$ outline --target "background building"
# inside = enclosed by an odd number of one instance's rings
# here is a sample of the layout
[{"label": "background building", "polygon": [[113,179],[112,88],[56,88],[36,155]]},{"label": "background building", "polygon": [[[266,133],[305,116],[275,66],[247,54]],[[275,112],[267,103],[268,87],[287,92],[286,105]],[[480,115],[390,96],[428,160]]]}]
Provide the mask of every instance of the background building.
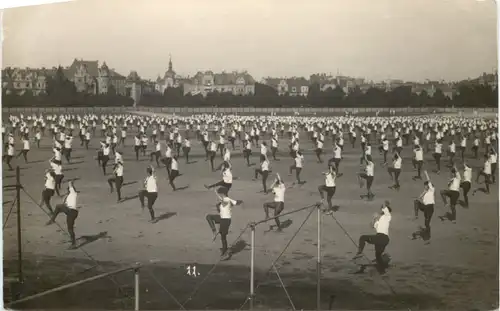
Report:
[{"label": "background building", "polygon": [[190,94],[191,95],[196,95],[200,94],[205,97],[210,92],[228,93],[234,95],[246,96],[255,94],[255,81],[252,76],[245,71],[240,73],[236,71],[229,73],[224,72],[220,73],[214,73],[211,71],[207,71],[203,72],[198,72],[194,77],[186,79],[183,83],[184,95]]}]

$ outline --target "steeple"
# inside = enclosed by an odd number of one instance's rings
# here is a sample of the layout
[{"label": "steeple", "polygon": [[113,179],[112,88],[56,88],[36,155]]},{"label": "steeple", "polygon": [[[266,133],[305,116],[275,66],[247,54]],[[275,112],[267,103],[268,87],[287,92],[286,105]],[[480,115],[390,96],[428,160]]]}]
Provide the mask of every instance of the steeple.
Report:
[{"label": "steeple", "polygon": [[171,54],[169,54],[169,64],[168,71],[171,72],[173,71],[172,61],[171,58]]}]

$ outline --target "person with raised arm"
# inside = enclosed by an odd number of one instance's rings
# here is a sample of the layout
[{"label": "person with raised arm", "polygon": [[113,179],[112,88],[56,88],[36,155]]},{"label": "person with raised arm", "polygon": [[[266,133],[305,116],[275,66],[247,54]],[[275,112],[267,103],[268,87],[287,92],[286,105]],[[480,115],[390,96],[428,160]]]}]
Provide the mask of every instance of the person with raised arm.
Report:
[{"label": "person with raised arm", "polygon": [[233,178],[233,177],[231,169],[231,164],[228,162],[224,162],[222,166],[222,180],[218,181],[218,182],[211,185],[205,185],[205,189],[209,189],[220,186],[224,187],[228,189],[228,193],[232,186]]},{"label": "person with raised arm", "polygon": [[[426,170],[424,170],[424,174],[427,180],[424,183],[424,190],[418,198],[414,202],[414,211],[415,219],[418,219],[418,212],[421,211],[424,213],[424,219],[425,231],[422,232],[421,235],[424,241],[430,241],[431,235],[431,228],[430,224],[434,212],[435,198],[435,189],[429,176]],[[412,238],[416,238],[415,233]]]},{"label": "person with raised arm", "polygon": [[144,181],[144,189],[139,192],[139,199],[141,204],[141,208],[144,209],[145,205],[145,196],[148,200],[148,204],[147,206],[150,213],[151,218],[150,222],[153,223],[157,222],[157,218],[155,217],[155,213],[153,208],[154,204],[158,197],[158,192],[157,179],[154,173],[154,170],[152,166],[149,166],[146,171],[147,172],[147,176]]},{"label": "person with raised arm", "polygon": [[334,212],[332,203],[332,199],[335,193],[336,189],[336,179],[337,175],[335,169],[332,165],[328,165],[328,170],[327,172],[323,172],[323,175],[325,175],[325,184],[318,187],[318,190],[321,198],[322,204],[324,201],[324,192],[326,192],[327,196],[326,200],[328,204],[328,209],[323,210],[324,212],[328,214],[332,214]]},{"label": "person with raised arm", "polygon": [[371,187],[373,183],[374,177],[374,164],[372,161],[372,157],[370,156],[365,156],[365,165],[364,172],[358,173],[358,181],[361,189],[363,186],[363,179],[366,180],[367,195],[365,196],[369,199],[373,199],[374,195],[371,190]]},{"label": "person with raised arm", "polygon": [[269,175],[270,169],[270,162],[267,157],[266,155],[262,154],[260,156],[260,168],[256,169],[255,169],[253,181],[257,180],[259,174],[260,175],[262,176],[262,181],[263,191],[266,195],[267,193],[267,179]]},{"label": "person with raised arm", "polygon": [[[491,159],[489,155],[485,153],[484,157],[484,161],[483,168],[478,174],[476,179],[476,183],[479,183],[479,179],[482,175],[484,177],[484,181],[486,189],[486,194],[489,194],[490,192],[491,177],[492,171]],[[475,194],[479,189],[475,189],[472,195],[474,196]]]},{"label": "person with raised arm", "polygon": [[[221,252],[221,257],[225,256],[229,257],[228,250],[227,236],[229,232],[230,224],[231,226],[232,208],[234,206],[240,205],[244,202],[241,200],[234,200],[228,197],[228,189],[224,187],[219,187],[215,192],[219,202],[216,205],[218,214],[210,214],[205,217],[210,227],[213,234],[213,242],[219,233],[221,236],[221,241],[222,245]],[[219,230],[217,233],[216,224],[219,224]]]},{"label": "person with raised arm", "polygon": [[[274,194],[274,202],[268,202],[263,204],[263,207],[265,214],[266,219],[269,219],[269,209],[274,209],[274,214],[276,226],[276,231],[281,232],[282,230],[280,221],[278,217],[284,210],[284,206],[286,187],[279,174],[280,173],[276,173],[276,178],[270,188]],[[273,226],[270,226],[270,230],[272,230]]]},{"label": "person with raised arm", "polygon": [[460,187],[462,190],[464,199],[465,207],[469,207],[469,205],[468,194],[471,188],[472,176],[472,168],[469,166],[464,162],[463,180],[460,185]]},{"label": "person with raised arm", "polygon": [[353,259],[354,260],[361,257],[366,243],[375,245],[375,254],[378,271],[383,274],[387,268],[387,265],[384,261],[382,256],[390,240],[389,237],[389,230],[390,224],[392,217],[392,210],[388,201],[384,201],[386,202],[381,206],[381,212],[375,216],[371,224],[377,233],[373,235],[361,235],[359,239],[358,250],[356,254]]},{"label": "person with raised arm", "polygon": [[393,158],[393,163],[392,167],[388,167],[388,172],[391,178],[391,179],[395,181],[395,185],[388,187],[391,189],[400,190],[399,177],[401,173],[402,165],[402,157],[396,152],[395,151]]},{"label": "person with raised arm", "polygon": [[[460,188],[460,184],[461,178],[459,173],[455,166],[451,170],[451,178],[448,183],[448,190],[441,190],[440,194],[445,206],[449,206],[451,210],[451,214],[449,219],[454,223],[456,223],[456,205],[458,201],[460,194],[459,190]],[[447,202],[447,196],[450,200],[449,205]]]},{"label": "person with raised arm", "polygon": [[120,160],[115,163],[113,171],[114,177],[112,177],[108,179],[108,183],[110,187],[110,192],[113,193],[114,189],[113,185],[114,183],[116,187],[117,197],[117,202],[121,202],[121,191],[124,179],[123,175],[124,171],[124,166],[123,164]]},{"label": "person with raised arm", "polygon": [[78,192],[74,186],[73,181],[69,181],[68,186],[68,193],[64,200],[62,204],[57,204],[51,218],[47,224],[48,225],[55,223],[56,218],[60,212],[66,214],[67,218],[67,229],[71,239],[71,244],[70,249],[76,249],[76,239],[74,229],[75,222],[79,214],[80,206],[77,205]]}]

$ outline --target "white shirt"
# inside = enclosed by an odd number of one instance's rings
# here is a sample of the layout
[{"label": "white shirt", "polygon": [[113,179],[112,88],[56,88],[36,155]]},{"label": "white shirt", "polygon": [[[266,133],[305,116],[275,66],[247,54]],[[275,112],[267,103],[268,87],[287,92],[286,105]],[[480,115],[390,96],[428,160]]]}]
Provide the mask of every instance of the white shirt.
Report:
[{"label": "white shirt", "polygon": [[377,233],[381,233],[387,235],[388,237],[390,221],[392,217],[388,209],[384,208],[383,210],[384,214],[374,223],[374,227]]},{"label": "white shirt", "polygon": [[384,140],[383,142],[382,140],[383,150],[388,151],[389,149],[389,142],[388,140]]},{"label": "white shirt", "polygon": [[262,162],[261,165],[261,170],[264,171],[268,171],[269,169],[269,161],[266,160]]},{"label": "white shirt", "polygon": [[403,158],[399,157],[397,159],[393,161],[393,165],[394,169],[401,169],[402,163],[402,159]]},{"label": "white shirt", "polygon": [[46,173],[45,178],[46,176],[45,187],[45,188],[53,190],[55,189],[55,180],[51,174],[50,173]]},{"label": "white shirt", "polygon": [[225,162],[229,162],[231,157],[231,154],[228,148],[224,154],[223,159]]},{"label": "white shirt", "polygon": [[365,171],[368,177],[369,176],[374,176],[374,163],[370,161],[369,160],[366,166]]},{"label": "white shirt", "polygon": [[166,158],[172,158],[172,149],[168,146],[167,145],[165,154]]},{"label": "white shirt", "polygon": [[334,158],[336,159],[340,159],[341,157],[341,148],[338,146],[337,145],[334,149]]},{"label": "white shirt", "polygon": [[436,143],[435,146],[435,153],[440,154],[442,153],[442,144],[438,143]]},{"label": "white shirt", "polygon": [[422,198],[422,203],[425,205],[435,204],[435,189],[430,181],[429,180],[428,186],[429,188],[425,193]]},{"label": "white shirt", "polygon": [[219,208],[220,208],[220,218],[223,219],[231,219],[231,210],[232,206],[236,205],[237,203],[238,202],[228,197],[224,197],[222,201]]},{"label": "white shirt", "polygon": [[153,176],[148,176],[146,180],[146,188],[147,192],[151,192],[152,193],[157,192],[157,185],[156,178]]},{"label": "white shirt", "polygon": [[471,183],[472,181],[472,168],[469,167],[465,167],[464,170],[463,177],[464,181],[467,181]]},{"label": "white shirt", "polygon": [[335,182],[336,176],[334,173],[329,173],[325,175],[325,186],[328,187],[334,187],[336,186]]},{"label": "white shirt", "polygon": [[50,162],[51,168],[55,171],[53,172],[57,175],[61,175],[62,173],[62,166],[53,162]]},{"label": "white shirt", "polygon": [[222,178],[224,182],[228,184],[232,184],[232,180],[233,178],[232,173],[230,169],[225,169],[222,173]]},{"label": "white shirt", "polygon": [[490,153],[490,158],[489,158],[491,163],[493,164],[497,163],[497,154],[493,153],[491,155]]},{"label": "white shirt", "polygon": [[423,161],[423,151],[420,147],[419,149],[415,149],[414,151],[415,155],[415,160],[418,161]]},{"label": "white shirt", "polygon": [[450,153],[455,153],[456,151],[456,147],[455,143],[453,143],[449,145],[449,149]]},{"label": "white shirt", "polygon": [[119,164],[118,165],[115,171],[116,176],[121,177],[123,177],[123,173],[124,169],[123,165]]},{"label": "white shirt", "polygon": [[297,155],[295,158],[295,166],[298,168],[302,168],[303,160],[304,157],[301,155]]},{"label": "white shirt", "polygon": [[260,151],[262,155],[267,155],[267,147],[263,145],[261,145],[261,149]]},{"label": "white shirt", "polygon": [[485,162],[483,168],[483,172],[486,174],[491,174],[491,160],[489,159],[486,161]]},{"label": "white shirt", "polygon": [[175,170],[178,171],[178,162],[174,159],[176,158],[172,158],[171,166],[171,170]]},{"label": "white shirt", "polygon": [[455,191],[459,191],[460,185],[460,176],[457,174],[452,180],[449,187],[449,190]]},{"label": "white shirt", "polygon": [[275,186],[273,189],[274,195],[275,193],[274,201],[277,202],[284,202],[284,197],[286,189],[286,186],[283,184],[282,184]]},{"label": "white shirt", "polygon": [[77,209],[77,198],[78,194],[77,193],[72,186],[71,188],[70,186],[68,195],[66,198],[65,202],[68,208],[73,209]]},{"label": "white shirt", "polygon": [[55,149],[53,149],[54,155],[55,160],[61,161],[61,152],[59,150]]},{"label": "white shirt", "polygon": [[30,150],[30,145],[29,140],[23,140],[23,150]]}]

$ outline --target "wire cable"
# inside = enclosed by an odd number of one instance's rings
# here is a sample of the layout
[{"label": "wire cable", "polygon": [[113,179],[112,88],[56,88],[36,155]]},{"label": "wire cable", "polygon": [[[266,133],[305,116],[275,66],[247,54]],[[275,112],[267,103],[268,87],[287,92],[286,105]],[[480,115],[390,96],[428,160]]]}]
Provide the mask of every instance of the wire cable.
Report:
[{"label": "wire cable", "polygon": [[[272,262],[271,266],[267,271],[265,274],[266,277],[271,271],[277,262],[285,252],[291,244],[302,228],[306,223],[311,215],[314,211],[313,207],[317,207],[318,205],[319,204],[315,204],[310,206],[311,210],[305,219],[284,248],[278,257]],[[253,297],[248,296],[240,307],[239,310],[241,310],[246,304],[250,299],[253,299]],[[254,295],[257,290],[262,284],[263,283],[261,283],[256,286],[254,293]]]},{"label": "wire cable", "polygon": [[[357,249],[358,247],[358,246],[354,239],[352,237],[348,232],[336,218],[332,213],[331,215],[333,219],[334,219],[337,224],[345,234],[351,241],[355,246]],[[393,295],[398,296],[396,292],[390,284],[383,278],[381,278],[386,284]],[[362,256],[370,263],[372,262],[363,252]],[[379,273],[379,275],[381,275],[379,271],[377,270]]]},{"label": "wire cable", "polygon": [[[198,284],[190,295],[182,305],[184,309],[188,302],[189,303],[202,285],[209,277],[213,272],[216,268],[219,263],[223,260],[222,256],[214,265],[211,270],[210,270],[202,281]],[[231,245],[230,248],[231,248],[239,241],[241,237],[246,231],[249,227],[248,223],[241,232],[240,234]]]},{"label": "wire cable", "polygon": [[10,208],[5,221],[3,225],[3,228],[2,229],[4,230],[6,226],[10,216],[13,210],[14,206],[18,199],[17,196],[16,197],[12,203],[11,207]]},{"label": "wire cable", "polygon": [[[35,199],[26,191],[24,187],[22,189],[25,194],[31,199],[33,203],[39,207],[46,215],[50,217],[51,215],[37,203]],[[121,294],[126,296],[127,299],[131,299],[131,297],[125,293],[121,287],[117,282],[112,276],[109,276],[109,278],[115,285],[118,289]],[[93,258],[90,254],[83,249],[83,247],[79,247],[78,249],[80,250],[91,260],[98,266],[102,268],[98,261]],[[55,223],[59,228],[62,232],[67,233],[67,232],[59,223],[55,222]],[[126,305],[122,300],[123,307],[126,309]]]}]

